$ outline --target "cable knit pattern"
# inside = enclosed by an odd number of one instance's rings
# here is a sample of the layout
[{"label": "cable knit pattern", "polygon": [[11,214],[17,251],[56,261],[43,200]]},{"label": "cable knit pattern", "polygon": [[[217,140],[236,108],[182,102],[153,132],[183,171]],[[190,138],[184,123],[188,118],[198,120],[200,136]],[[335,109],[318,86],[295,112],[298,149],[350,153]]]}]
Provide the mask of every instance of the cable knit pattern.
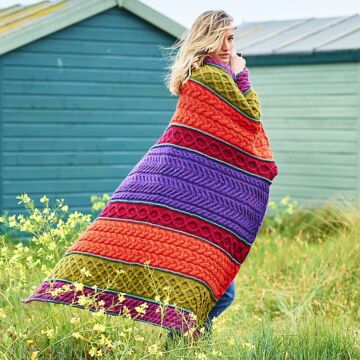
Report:
[{"label": "cable knit pattern", "polygon": [[249,71],[246,65],[245,68],[239,73],[235,76],[235,81],[242,93],[246,93],[249,89],[251,87],[251,83],[249,77]]},{"label": "cable knit pattern", "polygon": [[[262,125],[259,100],[251,87],[244,95],[235,82],[231,70],[210,61],[192,72],[189,80],[184,84],[174,113],[163,133],[119,184],[105,207],[91,224],[69,247],[50,273],[27,298],[20,300],[24,303],[35,301],[49,302],[97,311],[102,308],[106,314],[127,317],[165,328],[185,331],[202,326],[211,310],[233,280],[246,260],[262,224],[268,206],[271,185],[278,172],[268,138]],[[84,298],[92,301],[84,305]]]},{"label": "cable knit pattern", "polygon": [[204,64],[212,64],[220,67],[226,70],[231,76],[235,81],[235,75],[230,66],[227,64],[221,61],[209,56],[206,56],[204,60]]},{"label": "cable knit pattern", "polygon": [[[159,139],[156,143],[172,144],[194,150],[228,163],[234,166],[259,176],[272,180],[277,174],[277,167],[275,162],[252,156],[231,145],[221,141],[215,137],[211,137],[201,132],[200,129],[208,130],[211,135],[222,137],[222,132],[226,124],[219,124],[218,132],[214,132],[215,128],[211,128],[206,126],[209,118],[204,117],[202,122],[196,122],[197,129],[188,127],[185,120],[176,118],[179,122],[172,121],[172,126]],[[251,143],[255,141],[251,135],[246,139],[244,134],[252,132],[243,126],[240,133],[233,136],[240,138],[244,137],[243,142],[238,142],[236,138],[232,140],[244,149],[253,150]],[[264,152],[254,151],[254,154],[258,154],[263,156],[269,154],[266,152],[268,144],[266,141],[261,144],[257,142],[258,149],[264,148]],[[223,136],[230,140],[232,138]]]},{"label": "cable knit pattern", "polygon": [[249,70],[246,65],[243,70],[236,74],[232,71],[231,66],[208,55],[204,60],[204,64],[212,65],[225,70],[233,79],[235,83],[239,89],[244,95],[247,101],[252,108],[252,111],[248,113],[252,116],[256,116],[261,119],[260,102],[257,95],[255,91],[251,85],[249,73]]},{"label": "cable knit pattern", "polygon": [[260,104],[256,95],[255,91],[249,91],[246,96],[239,91],[237,85],[229,73],[224,69],[212,64],[205,64],[204,66],[192,71],[191,79],[201,83],[219,95],[224,99],[250,118],[254,120],[261,120]]},{"label": "cable knit pattern", "polygon": [[251,85],[251,84],[249,76],[249,70],[247,66],[245,66],[243,70],[240,72],[236,74],[232,71],[231,66],[210,56],[206,56],[204,60],[205,65],[206,64],[212,64],[216,66],[220,67],[226,70],[234,80],[241,92],[244,93],[250,89]]},{"label": "cable knit pattern", "polygon": [[[245,113],[239,112],[234,106],[224,106],[224,101],[218,98],[220,97],[197,82],[189,81],[183,89],[181,97],[178,102],[176,111],[171,120],[171,124],[181,124],[193,127],[215,136],[240,148],[244,151],[259,158],[268,159],[272,159],[273,155],[266,135],[263,129],[261,122],[248,117]],[[251,110],[246,102],[246,111]],[[208,103],[204,103],[204,99],[208,99]],[[211,109],[208,108],[210,103]]]}]

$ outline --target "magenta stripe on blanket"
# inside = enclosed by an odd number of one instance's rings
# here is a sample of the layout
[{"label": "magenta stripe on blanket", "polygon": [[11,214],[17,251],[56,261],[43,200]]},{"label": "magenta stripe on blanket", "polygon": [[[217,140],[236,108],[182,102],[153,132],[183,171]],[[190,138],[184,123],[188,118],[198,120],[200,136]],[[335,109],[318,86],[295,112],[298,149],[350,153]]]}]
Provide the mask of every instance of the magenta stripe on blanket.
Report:
[{"label": "magenta stripe on blanket", "polygon": [[[123,293],[114,292],[97,288],[88,287],[84,286],[82,290],[76,290],[74,284],[67,281],[55,280],[43,281],[38,289],[23,301],[26,303],[37,300],[47,302],[52,302],[62,304],[66,304],[82,308],[88,306],[89,310],[96,311],[100,309],[100,304],[96,306],[94,301],[93,306],[79,304],[79,299],[82,295],[96,300],[96,304],[104,300],[103,308],[108,315],[125,316],[127,308],[132,319],[140,321],[147,322],[170,329],[181,329],[186,332],[195,325],[195,320],[191,318],[189,312],[179,307],[175,309],[172,305],[165,305],[161,311],[158,304],[147,299]],[[50,293],[64,286],[69,286],[70,290],[62,290],[59,295]],[[145,303],[145,314],[137,311],[135,307],[139,307]],[[123,294],[123,299],[119,300],[120,295]],[[98,292],[94,297],[95,291]]]}]

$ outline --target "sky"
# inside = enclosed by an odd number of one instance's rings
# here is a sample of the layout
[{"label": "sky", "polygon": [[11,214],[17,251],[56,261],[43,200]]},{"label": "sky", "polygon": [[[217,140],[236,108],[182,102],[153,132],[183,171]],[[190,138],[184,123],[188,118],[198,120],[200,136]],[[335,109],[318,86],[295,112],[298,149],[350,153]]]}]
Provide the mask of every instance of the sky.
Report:
[{"label": "sky", "polygon": [[[198,15],[204,11],[214,9],[223,9],[233,16],[236,24],[244,22],[256,21],[305,18],[314,17],[345,16],[356,14],[360,14],[360,0],[295,0],[291,1],[287,0],[249,0],[245,1],[233,0],[208,0],[204,1],[184,0],[179,1],[177,0],[141,0],[145,3],[158,10],[186,27],[190,27],[192,23]],[[38,2],[38,0],[0,0],[0,8],[6,7],[15,4],[28,4]]]}]

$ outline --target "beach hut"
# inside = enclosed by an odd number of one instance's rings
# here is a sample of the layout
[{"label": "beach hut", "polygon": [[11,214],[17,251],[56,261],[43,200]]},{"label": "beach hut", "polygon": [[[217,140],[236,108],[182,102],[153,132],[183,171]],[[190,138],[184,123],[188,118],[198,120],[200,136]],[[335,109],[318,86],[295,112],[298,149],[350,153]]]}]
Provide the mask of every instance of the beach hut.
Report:
[{"label": "beach hut", "polygon": [[163,47],[169,47],[186,28],[139,1],[91,0],[62,0],[58,1],[45,1],[28,6],[15,6],[0,10],[0,162],[1,170],[0,193],[1,211],[19,212],[21,208],[16,197],[19,193],[27,193],[36,201],[45,194],[51,199],[63,198],[72,210],[89,211],[91,207],[90,196],[112,192],[135,164],[162,133],[174,112],[177,97],[171,96],[163,81],[166,62],[163,57]]},{"label": "beach hut", "polygon": [[[175,109],[177,97],[171,96],[163,83],[166,61],[163,57],[162,47],[170,46],[187,28],[138,0],[123,1],[107,0],[58,0],[41,2],[28,6],[15,6],[0,10],[0,210],[20,211],[16,195],[25,192],[37,200],[45,194],[52,199],[63,198],[74,209],[86,212],[90,210],[90,196],[111,193],[164,130]],[[346,16],[268,21],[244,22],[237,26],[236,48],[247,60],[253,84],[261,99],[263,119],[279,169],[279,175],[272,186],[270,200],[280,201],[286,195],[306,206],[322,204],[330,199],[347,198],[360,202],[360,15],[354,14]]]},{"label": "beach hut", "polygon": [[315,206],[331,201],[341,204],[345,198],[358,204],[360,200],[360,33],[360,14],[353,14],[345,16],[268,21],[244,22],[238,26],[236,35],[237,49],[247,59],[254,85],[262,101],[263,117],[263,124],[268,133],[280,173],[272,186],[272,198],[277,201],[287,195],[305,206]]}]

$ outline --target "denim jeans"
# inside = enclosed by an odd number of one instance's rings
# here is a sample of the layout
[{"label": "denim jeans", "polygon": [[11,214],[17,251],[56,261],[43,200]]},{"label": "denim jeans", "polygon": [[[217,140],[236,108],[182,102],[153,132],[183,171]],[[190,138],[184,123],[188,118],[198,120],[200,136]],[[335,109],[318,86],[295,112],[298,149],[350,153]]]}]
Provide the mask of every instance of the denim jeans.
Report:
[{"label": "denim jeans", "polygon": [[[219,299],[218,301],[209,313],[207,318],[204,324],[205,332],[210,333],[212,329],[212,319],[219,316],[233,301],[235,297],[235,279],[234,279],[225,292]],[[179,336],[180,335],[184,334],[179,330],[171,330],[167,333],[169,338],[173,338],[176,332]]]}]

